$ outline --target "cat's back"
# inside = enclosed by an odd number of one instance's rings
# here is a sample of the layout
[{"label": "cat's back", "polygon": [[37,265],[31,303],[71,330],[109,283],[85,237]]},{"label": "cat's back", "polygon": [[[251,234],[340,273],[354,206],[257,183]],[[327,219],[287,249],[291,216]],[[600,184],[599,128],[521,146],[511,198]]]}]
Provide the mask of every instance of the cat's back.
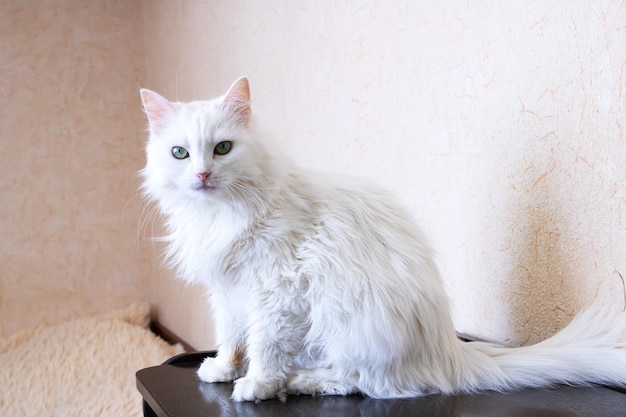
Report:
[{"label": "cat's back", "polygon": [[310,201],[310,205],[315,208],[315,234],[312,244],[318,243],[318,250],[342,254],[353,259],[361,260],[363,264],[376,260],[396,258],[418,258],[431,259],[432,253],[429,242],[408,210],[383,188],[371,182],[357,178],[323,173],[306,173],[301,179],[301,190]]},{"label": "cat's back", "polygon": [[410,212],[389,192],[382,187],[370,181],[343,175],[308,172],[300,178],[304,190],[311,202],[319,207],[318,215],[323,218],[340,222],[346,226],[361,224],[367,224],[376,229],[392,225],[403,227],[413,230],[418,229]]}]

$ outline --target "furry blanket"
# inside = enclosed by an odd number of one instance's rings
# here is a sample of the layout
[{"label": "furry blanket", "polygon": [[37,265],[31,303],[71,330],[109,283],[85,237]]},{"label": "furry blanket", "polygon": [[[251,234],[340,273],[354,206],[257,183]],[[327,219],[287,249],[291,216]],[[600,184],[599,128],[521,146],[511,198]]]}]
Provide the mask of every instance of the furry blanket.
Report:
[{"label": "furry blanket", "polygon": [[0,339],[0,416],[60,416],[67,417],[112,416],[119,417],[141,416],[141,397],[135,387],[135,372],[142,368],[159,364],[182,350],[178,347],[169,345],[148,330],[149,316],[149,304],[137,303],[126,309],[103,315],[73,320],[53,326],[41,326],[19,332],[6,339]]}]

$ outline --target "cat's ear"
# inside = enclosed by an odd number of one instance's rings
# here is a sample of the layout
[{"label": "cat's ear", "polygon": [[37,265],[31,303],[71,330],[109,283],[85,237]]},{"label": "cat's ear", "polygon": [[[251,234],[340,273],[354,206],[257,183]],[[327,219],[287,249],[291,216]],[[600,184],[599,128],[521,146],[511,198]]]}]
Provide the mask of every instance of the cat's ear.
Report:
[{"label": "cat's ear", "polygon": [[175,113],[176,109],[173,103],[170,102],[156,92],[146,89],[141,89],[140,93],[144,109],[148,119],[149,125],[149,129],[152,134],[158,135],[167,124],[169,120]]},{"label": "cat's ear", "polygon": [[247,125],[249,121],[251,113],[250,100],[250,93],[248,79],[245,77],[241,77],[234,82],[224,97],[222,104],[222,108],[228,112],[237,122],[242,124]]}]

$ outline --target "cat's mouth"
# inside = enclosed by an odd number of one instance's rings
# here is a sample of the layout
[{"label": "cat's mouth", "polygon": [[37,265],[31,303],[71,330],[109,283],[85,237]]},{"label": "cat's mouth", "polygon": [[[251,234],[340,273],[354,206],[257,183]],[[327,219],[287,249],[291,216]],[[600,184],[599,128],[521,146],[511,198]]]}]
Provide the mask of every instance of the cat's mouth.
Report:
[{"label": "cat's mouth", "polygon": [[213,190],[217,188],[217,185],[213,183],[197,183],[192,187],[194,191],[207,192]]}]

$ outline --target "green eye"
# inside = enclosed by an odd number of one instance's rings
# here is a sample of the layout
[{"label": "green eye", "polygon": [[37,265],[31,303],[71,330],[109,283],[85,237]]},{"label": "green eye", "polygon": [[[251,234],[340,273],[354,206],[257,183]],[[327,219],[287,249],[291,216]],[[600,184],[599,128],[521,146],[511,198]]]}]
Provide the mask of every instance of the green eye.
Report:
[{"label": "green eye", "polygon": [[219,155],[225,155],[230,152],[232,146],[232,142],[228,141],[224,141],[217,144],[214,149],[214,154]]},{"label": "green eye", "polygon": [[174,146],[171,151],[173,156],[178,159],[184,159],[189,157],[189,153],[185,148],[177,146]]}]

